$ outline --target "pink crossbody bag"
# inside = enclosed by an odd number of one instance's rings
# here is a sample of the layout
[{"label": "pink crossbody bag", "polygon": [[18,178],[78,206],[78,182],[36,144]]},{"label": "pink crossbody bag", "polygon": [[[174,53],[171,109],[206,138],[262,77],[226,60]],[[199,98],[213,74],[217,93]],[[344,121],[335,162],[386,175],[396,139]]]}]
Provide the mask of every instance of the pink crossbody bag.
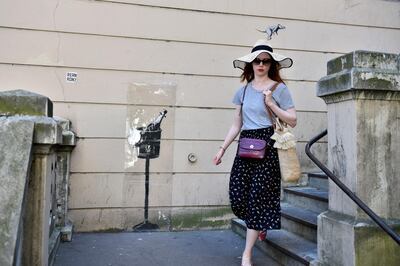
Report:
[{"label": "pink crossbody bag", "polygon": [[[239,141],[238,155],[242,158],[258,159],[262,159],[264,158],[267,147],[267,143],[265,140],[250,138],[241,138]],[[243,95],[241,106],[241,111],[242,113],[242,109],[246,91],[247,87],[247,84],[246,86]],[[276,88],[278,84],[277,82],[271,89],[272,93]]]}]

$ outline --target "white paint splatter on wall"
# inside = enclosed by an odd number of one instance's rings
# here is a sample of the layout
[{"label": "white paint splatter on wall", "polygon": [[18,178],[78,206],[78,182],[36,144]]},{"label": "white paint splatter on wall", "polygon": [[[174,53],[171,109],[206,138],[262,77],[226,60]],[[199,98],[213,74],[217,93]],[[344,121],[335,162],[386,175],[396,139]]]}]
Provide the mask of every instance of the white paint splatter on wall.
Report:
[{"label": "white paint splatter on wall", "polygon": [[125,168],[129,168],[134,166],[138,159],[139,149],[136,145],[141,139],[141,132],[138,128],[144,127],[151,122],[155,120],[155,116],[148,121],[143,121],[141,122],[139,117],[143,116],[145,113],[145,109],[137,109],[133,116],[136,118],[128,117],[126,120],[126,132],[127,138],[126,147],[127,159],[125,163]]},{"label": "white paint splatter on wall", "polygon": [[[176,103],[175,93],[177,85],[176,82],[160,81],[162,82],[155,81],[151,83],[139,82],[131,82],[127,83],[127,101],[126,124],[125,157],[125,170],[128,171],[135,170],[133,168],[138,160],[139,150],[136,145],[140,140],[140,132],[139,128],[145,127],[158,116],[158,112],[161,106],[170,106]],[[154,117],[150,117],[151,114]]]},{"label": "white paint splatter on wall", "polygon": [[157,89],[159,90],[154,91],[154,94],[159,95],[168,96],[167,92],[164,90],[160,88]]},{"label": "white paint splatter on wall", "polygon": [[[139,116],[141,116],[145,113],[144,109],[137,109],[133,116],[128,116],[126,120],[126,135],[127,139],[126,144],[126,155],[127,157],[125,163],[125,169],[133,167],[137,161],[139,152],[138,147],[136,147],[136,142],[137,144],[140,140],[140,132],[137,128],[141,126],[145,125],[145,123],[141,123],[143,124],[139,126],[140,122]],[[134,117],[133,119],[131,118]]]},{"label": "white paint splatter on wall", "polygon": [[127,152],[128,159],[125,163],[125,167],[133,167],[136,162],[138,159],[138,147],[136,147],[136,142],[137,144],[140,140],[140,131],[135,128],[137,127],[132,127],[134,128],[128,128],[127,144],[128,146],[126,150]]}]

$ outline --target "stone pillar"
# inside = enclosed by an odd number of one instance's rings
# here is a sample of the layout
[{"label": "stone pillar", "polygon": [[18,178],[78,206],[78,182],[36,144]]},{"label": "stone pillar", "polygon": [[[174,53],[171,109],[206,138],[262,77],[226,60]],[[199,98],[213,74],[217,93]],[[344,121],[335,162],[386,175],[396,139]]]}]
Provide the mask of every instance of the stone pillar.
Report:
[{"label": "stone pillar", "polygon": [[55,175],[54,170],[55,160],[55,156],[51,145],[34,145],[33,150],[33,157],[29,180],[27,195],[27,202],[24,225],[24,236],[25,240],[23,244],[24,252],[23,254],[22,265],[48,265],[49,251],[49,236],[51,236],[52,214],[52,208],[51,185]]},{"label": "stone pillar", "polygon": [[72,241],[72,236],[73,224],[69,221],[68,216],[68,205],[69,185],[70,169],[71,157],[71,153],[76,144],[76,137],[72,130],[70,121],[59,117],[54,117],[58,124],[60,124],[63,130],[63,136],[62,145],[58,145],[56,149],[57,160],[56,165],[56,186],[55,190],[56,198],[56,206],[57,212],[55,224],[61,231],[61,241]]},{"label": "stone pillar", "polygon": [[1,220],[0,233],[0,265],[52,265],[60,239],[71,240],[72,226],[67,221],[67,206],[70,153],[75,145],[75,135],[70,129],[70,124],[68,120],[52,117],[52,103],[47,97],[21,90],[2,92],[0,94],[0,146],[1,150],[0,161],[0,183],[6,185],[0,189],[0,208]]},{"label": "stone pillar", "polygon": [[[327,75],[318,82],[317,95],[326,101],[328,113],[328,165],[344,184],[348,187],[378,215],[400,232],[400,192],[400,130],[400,88],[399,55],[364,51],[356,51],[329,61]],[[397,265],[400,260],[399,246],[382,230],[345,194],[330,180],[329,189],[329,210],[318,217],[318,257],[321,265]]]}]

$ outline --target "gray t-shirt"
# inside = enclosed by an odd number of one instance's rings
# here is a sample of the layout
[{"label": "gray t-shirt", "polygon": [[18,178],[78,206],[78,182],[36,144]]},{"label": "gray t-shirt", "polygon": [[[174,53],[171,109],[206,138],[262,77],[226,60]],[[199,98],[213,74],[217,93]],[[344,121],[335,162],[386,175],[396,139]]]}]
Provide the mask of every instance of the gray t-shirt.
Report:
[{"label": "gray t-shirt", "polygon": [[[242,115],[243,121],[242,130],[265,128],[271,126],[272,124],[271,120],[264,101],[264,94],[260,91],[253,88],[252,83],[249,83],[247,87],[244,99],[242,110]],[[278,105],[281,109],[285,110],[295,107],[289,90],[285,84],[280,83],[274,91],[272,96],[274,100]],[[235,105],[241,105],[245,86],[243,86],[236,92],[232,101]]]}]

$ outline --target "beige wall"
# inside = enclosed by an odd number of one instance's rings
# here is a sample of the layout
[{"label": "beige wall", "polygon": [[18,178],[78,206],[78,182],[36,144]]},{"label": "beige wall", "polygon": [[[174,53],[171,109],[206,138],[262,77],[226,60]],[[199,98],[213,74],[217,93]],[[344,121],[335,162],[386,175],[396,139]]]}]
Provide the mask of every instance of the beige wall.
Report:
[{"label": "beige wall", "polygon": [[[231,146],[221,166],[217,167],[211,164],[211,159],[223,139],[232,120],[231,98],[238,87],[240,71],[232,68],[232,59],[247,53],[255,40],[264,36],[255,30],[279,22],[288,28],[271,41],[276,51],[294,58],[294,67],[282,72],[293,95],[298,110],[299,124],[294,130],[299,140],[298,146],[304,172],[316,169],[303,153],[306,141],[326,127],[326,108],[324,102],[315,96],[315,83],[326,74],[326,61],[346,53],[358,49],[399,53],[400,34],[399,3],[392,1],[364,1],[342,0],[332,1],[310,0],[305,1],[271,0],[242,1],[236,0],[214,1],[145,1],[123,0],[116,1],[40,0],[35,1],[3,0],[0,4],[0,90],[23,88],[45,95],[54,100],[54,114],[70,119],[80,139],[72,157],[70,213],[77,230],[85,231],[115,228],[129,228],[143,220],[144,182],[144,162],[140,160],[134,163],[126,139],[129,127],[147,122],[164,107],[169,111],[163,123],[161,157],[151,161],[150,218],[165,228],[189,228],[205,221],[213,221],[203,226],[219,224],[213,222],[226,219],[225,207],[229,204],[227,192],[230,168],[235,148]],[[78,72],[77,83],[66,83],[65,76],[67,71]],[[327,146],[325,141],[317,144],[316,152],[326,159]],[[186,159],[189,153],[195,153],[198,159],[193,165]],[[184,223],[190,215],[203,217],[192,222]]]}]

